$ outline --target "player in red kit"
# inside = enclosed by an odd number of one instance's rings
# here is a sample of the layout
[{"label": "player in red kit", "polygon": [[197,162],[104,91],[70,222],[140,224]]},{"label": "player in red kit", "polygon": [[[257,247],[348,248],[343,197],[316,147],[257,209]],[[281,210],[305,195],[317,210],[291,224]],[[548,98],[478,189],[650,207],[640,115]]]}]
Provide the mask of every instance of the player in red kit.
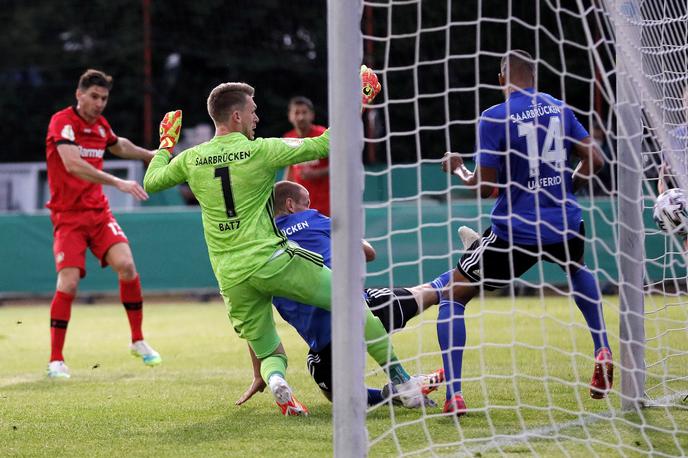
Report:
[{"label": "player in red kit", "polygon": [[102,190],[102,184],[113,186],[141,201],[149,197],[136,181],[123,180],[103,171],[103,156],[106,148],[119,157],[149,161],[154,153],[137,146],[125,138],[116,136],[105,118],[101,115],[107,104],[113,78],[100,71],[90,69],[80,77],[76,93],[77,104],[55,113],[50,120],[46,141],[47,169],[51,197],[47,205],[51,212],[54,236],[53,250],[57,274],[57,284],[50,310],[51,352],[48,373],[50,378],[69,378],[70,374],[62,353],[73,300],[81,278],[85,276],[85,256],[87,247],[100,261],[102,266],[110,265],[118,275],[120,296],[126,311],[131,330],[131,352],[149,366],[161,363],[160,355],[145,342],[141,328],[142,318],[142,298],[140,281],[126,236],[111,213],[108,201]]},{"label": "player in red kit", "polygon": [[[330,216],[329,167],[329,158],[325,158],[289,166],[284,180],[292,181],[300,184],[306,188],[310,194],[311,202],[310,208],[315,209],[326,216]],[[322,126],[313,124],[315,115],[313,103],[306,97],[298,96],[291,99],[288,106],[288,119],[294,128],[282,136],[288,138],[295,138],[318,137],[327,129]]]}]

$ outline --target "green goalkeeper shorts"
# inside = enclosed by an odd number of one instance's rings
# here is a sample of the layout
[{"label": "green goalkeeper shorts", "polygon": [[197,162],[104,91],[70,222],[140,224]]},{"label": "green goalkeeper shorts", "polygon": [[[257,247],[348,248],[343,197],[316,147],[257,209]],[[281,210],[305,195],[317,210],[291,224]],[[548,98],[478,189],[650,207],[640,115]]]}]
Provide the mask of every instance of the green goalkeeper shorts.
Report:
[{"label": "green goalkeeper shorts", "polygon": [[222,295],[226,304],[230,321],[236,333],[242,338],[247,340],[258,358],[262,359],[272,354],[280,343],[273,316],[272,296],[280,296],[325,309],[330,311],[331,297],[331,270],[324,265],[322,257],[318,254],[299,248],[288,247],[282,253],[272,259],[247,279],[237,285],[222,291]]}]

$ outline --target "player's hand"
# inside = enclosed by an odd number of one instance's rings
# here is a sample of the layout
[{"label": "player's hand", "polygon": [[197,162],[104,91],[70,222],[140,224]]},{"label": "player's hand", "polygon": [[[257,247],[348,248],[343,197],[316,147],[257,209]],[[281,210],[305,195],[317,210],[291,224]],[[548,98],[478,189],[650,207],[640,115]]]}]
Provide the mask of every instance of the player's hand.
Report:
[{"label": "player's hand", "polygon": [[119,180],[115,185],[117,189],[121,191],[132,195],[138,200],[147,200],[149,196],[143,188],[138,182],[131,180]]},{"label": "player's hand", "polygon": [[159,126],[160,142],[159,149],[167,149],[171,154],[179,138],[182,122],[182,110],[177,110],[166,113]]},{"label": "player's hand", "polygon": [[371,69],[362,64],[360,72],[362,85],[362,102],[364,105],[372,103],[381,90],[381,85],[378,80],[377,76]]},{"label": "player's hand", "polygon": [[253,381],[251,385],[242,395],[235,403],[235,405],[240,405],[244,403],[249,400],[252,396],[258,392],[262,392],[266,389],[266,384],[261,377],[254,377]]},{"label": "player's hand", "polygon": [[446,152],[442,160],[442,171],[452,174],[458,168],[464,165],[463,160],[459,153],[451,152]]}]

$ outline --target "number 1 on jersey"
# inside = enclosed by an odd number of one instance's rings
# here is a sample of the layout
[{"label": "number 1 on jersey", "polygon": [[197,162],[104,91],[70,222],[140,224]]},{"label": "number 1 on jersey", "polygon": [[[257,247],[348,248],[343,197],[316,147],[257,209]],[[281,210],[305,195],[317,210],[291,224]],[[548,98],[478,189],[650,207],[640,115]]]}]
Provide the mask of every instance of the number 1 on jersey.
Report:
[{"label": "number 1 on jersey", "polygon": [[220,178],[225,205],[227,215],[230,219],[236,217],[236,213],[234,205],[233,196],[231,186],[231,178],[229,168],[228,166],[216,168],[214,174],[215,178]]}]

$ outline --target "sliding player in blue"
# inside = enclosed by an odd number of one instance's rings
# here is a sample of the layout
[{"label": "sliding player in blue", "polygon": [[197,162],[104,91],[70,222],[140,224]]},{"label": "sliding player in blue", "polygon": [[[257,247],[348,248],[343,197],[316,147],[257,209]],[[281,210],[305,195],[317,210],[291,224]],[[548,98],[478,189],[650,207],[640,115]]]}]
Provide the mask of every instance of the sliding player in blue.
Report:
[{"label": "sliding player in blue", "polygon": [[[467,409],[461,393],[461,373],[463,350],[466,340],[464,309],[481,288],[492,290],[506,286],[540,261],[555,262],[567,273],[574,298],[588,325],[594,346],[595,364],[589,394],[596,399],[604,398],[612,387],[613,365],[602,310],[600,293],[596,279],[584,264],[584,226],[574,190],[587,182],[603,165],[602,155],[570,108],[552,96],[535,90],[535,66],[532,58],[526,51],[511,51],[502,58],[499,79],[507,100],[482,112],[478,127],[479,135],[476,172],[468,171],[458,153],[446,153],[442,169],[457,176],[468,186],[477,188],[482,197],[488,197],[496,186],[499,194],[492,210],[491,226],[460,260],[456,268],[440,277],[440,282],[449,286],[442,295],[437,326],[448,386],[444,411],[463,416]],[[581,160],[574,171],[569,164],[573,156]]]},{"label": "sliding player in blue", "polygon": [[[330,219],[314,209],[310,209],[310,197],[305,187],[293,182],[282,181],[275,184],[274,201],[275,224],[289,240],[302,248],[321,255],[325,265],[330,266],[331,256]],[[273,297],[273,304],[284,320],[293,326],[309,346],[307,362],[309,372],[327,399],[332,401],[331,316],[330,312],[285,298]],[[425,307],[436,304],[438,300],[438,292],[417,287],[407,289],[399,288],[365,289],[365,299],[373,314],[378,317],[388,332],[403,328],[410,319],[418,314]],[[430,374],[419,376],[424,396],[435,390],[443,381],[443,371],[439,370]],[[265,389],[265,384],[254,361],[254,378],[251,385],[235,404],[241,405],[256,393]],[[368,388],[368,405],[374,405],[383,402],[387,396],[378,389]],[[375,251],[367,242],[363,241],[363,247],[367,262],[375,258]],[[389,395],[396,394],[393,386],[388,386]],[[403,405],[403,401],[394,395],[394,401]],[[431,405],[431,400],[424,398],[425,405]]]}]

